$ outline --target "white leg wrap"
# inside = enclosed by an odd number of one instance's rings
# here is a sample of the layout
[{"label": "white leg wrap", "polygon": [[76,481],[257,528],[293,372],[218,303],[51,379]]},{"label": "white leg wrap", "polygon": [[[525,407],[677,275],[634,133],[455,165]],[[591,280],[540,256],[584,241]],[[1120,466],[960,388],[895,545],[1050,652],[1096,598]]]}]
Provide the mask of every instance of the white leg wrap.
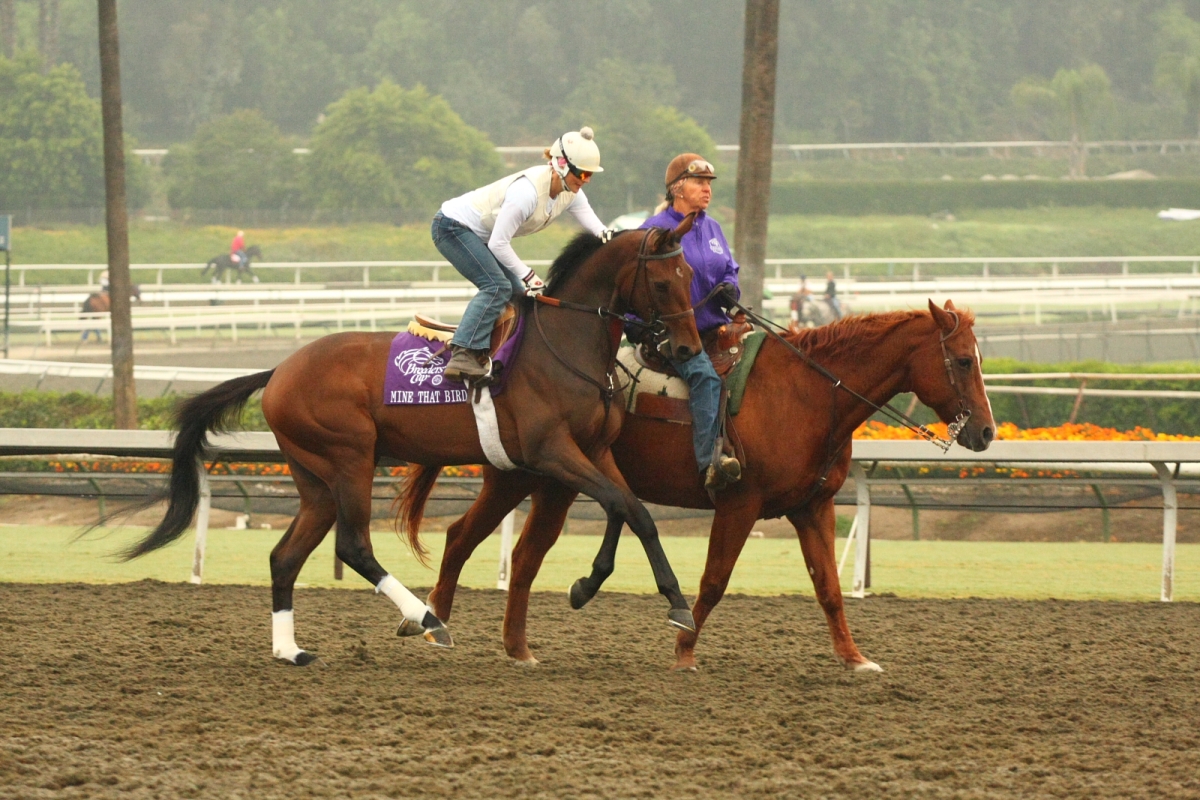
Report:
[{"label": "white leg wrap", "polygon": [[414,622],[421,623],[429,609],[426,605],[389,573],[380,581],[376,588],[376,592],[383,594],[390,598],[399,609],[405,618]]},{"label": "white leg wrap", "polygon": [[296,656],[303,651],[296,645],[294,630],[294,611],[290,609],[272,613],[272,643],[273,655],[277,658],[288,660],[294,663]]}]

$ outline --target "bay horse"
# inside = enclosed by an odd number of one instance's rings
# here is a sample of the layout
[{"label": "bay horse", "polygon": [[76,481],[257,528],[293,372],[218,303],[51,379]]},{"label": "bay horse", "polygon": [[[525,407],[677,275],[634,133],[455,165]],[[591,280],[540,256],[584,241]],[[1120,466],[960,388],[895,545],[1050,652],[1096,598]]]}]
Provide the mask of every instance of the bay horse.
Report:
[{"label": "bay horse", "polygon": [[[111,309],[111,297],[107,288],[97,292],[93,292],[86,297],[81,306],[81,314],[109,313]],[[99,328],[83,330],[81,336],[82,341],[88,341],[89,333],[95,332],[99,341],[103,343],[103,330]],[[131,287],[131,301],[141,301],[140,285],[134,283]]]},{"label": "bay horse", "polygon": [[[701,626],[722,597],[744,543],[758,519],[786,516],[796,530],[818,600],[824,611],[838,660],[859,672],[881,669],[860,653],[847,626],[834,550],[835,528],[834,497],[849,474],[852,432],[876,410],[819,373],[788,347],[789,343],[879,407],[899,393],[912,392],[947,424],[967,415],[956,442],[976,452],[988,448],[996,429],[984,387],[972,315],[949,302],[941,309],[930,300],[928,311],[894,312],[851,317],[824,327],[793,332],[780,341],[767,337],[749,376],[741,408],[731,427],[745,454],[741,481],[709,498],[694,462],[690,426],[628,414],[612,452],[633,492],[646,501],[680,508],[715,509],[706,564],[693,612],[696,630],[677,634],[675,669],[696,670],[694,651]],[[526,619],[530,587],[547,551],[556,541],[577,492],[546,477],[485,468],[482,492],[467,513],[449,527],[438,581],[428,600],[439,618],[449,619],[459,573],[471,553],[522,500],[532,495],[531,509],[513,556],[502,642],[510,658],[536,664],[527,642]],[[606,534],[591,575],[572,586],[572,605],[578,607],[590,600],[613,569],[617,537]],[[410,474],[405,489],[411,507],[423,505],[437,474],[423,468]]]},{"label": "bay horse", "polygon": [[257,283],[260,279],[253,273],[250,262],[254,259],[262,259],[261,249],[255,244],[245,249],[246,259],[240,263],[234,262],[230,254],[223,254],[214,257],[207,262],[201,273],[202,278],[211,270],[215,271],[211,282],[219,283],[227,270],[234,270],[236,279],[240,282],[243,275],[247,276]]},{"label": "bay horse", "polygon": [[[302,666],[316,659],[294,643],[293,587],[302,565],[336,522],[336,555],[397,605],[403,618],[399,635],[422,635],[433,644],[453,646],[443,623],[375,560],[370,539],[371,491],[376,465],[384,456],[415,464],[443,465],[488,463],[470,403],[433,406],[384,404],[385,367],[394,333],[347,332],[323,337],[294,353],[273,370],[231,380],[180,403],[166,516],[153,531],[123,554],[129,560],[177,540],[190,523],[200,498],[196,465],[205,452],[207,433],[227,430],[251,395],[262,388],[262,410],[290,469],[300,497],[300,512],[271,554],[274,656]],[[677,628],[694,629],[690,609],[661,546],[653,518],[630,490],[617,469],[609,449],[622,419],[611,393],[619,330],[627,312],[658,322],[675,357],[686,360],[701,349],[690,300],[691,273],[678,242],[695,220],[688,216],[676,230],[653,229],[618,235],[606,244],[592,234],[579,234],[552,265],[543,302],[526,301],[529,323],[517,358],[506,368],[505,389],[494,398],[501,445],[512,462],[598,500],[617,535],[627,522],[647,551],[658,587],[671,603],[668,620]],[[425,560],[415,525],[408,538],[415,555]]]}]

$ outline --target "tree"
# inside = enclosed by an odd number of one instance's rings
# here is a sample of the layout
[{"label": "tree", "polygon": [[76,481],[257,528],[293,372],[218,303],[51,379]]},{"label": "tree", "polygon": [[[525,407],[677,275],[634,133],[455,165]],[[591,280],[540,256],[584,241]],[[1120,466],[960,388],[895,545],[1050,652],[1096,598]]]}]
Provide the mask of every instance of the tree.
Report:
[{"label": "tree", "polygon": [[0,0],[0,54],[5,58],[11,59],[15,56],[17,37],[15,0]]},{"label": "tree", "polygon": [[309,194],[317,207],[328,209],[394,209],[409,220],[433,215],[442,201],[492,181],[502,173],[502,162],[485,135],[465,124],[442,98],[431,94],[422,86],[407,90],[385,79],[373,91],[363,88],[352,90],[331,105],[313,133],[306,169]]},{"label": "tree", "polygon": [[173,208],[281,208],[290,202],[298,190],[300,165],[291,142],[257,110],[242,110],[216,119],[199,127],[190,143],[172,148],[163,166],[168,182],[168,201]]},{"label": "tree", "polygon": [[1089,64],[1078,70],[1059,69],[1052,80],[1034,76],[1023,79],[1014,85],[1010,95],[1014,105],[1041,116],[1045,127],[1051,130],[1065,128],[1069,134],[1071,143],[1070,176],[1074,178],[1086,178],[1086,139],[1100,112],[1112,104],[1111,84],[1105,71],[1097,64]]},{"label": "tree", "polygon": [[[677,101],[674,73],[669,67],[633,64],[615,59],[604,59],[597,63],[571,94],[561,124],[563,131],[577,129],[586,124],[594,128],[605,171],[595,177],[585,190],[590,201],[602,215],[612,216],[641,208],[652,207],[664,197],[663,173],[671,159],[683,152],[695,152],[711,160],[715,155],[715,145],[703,127],[671,105]],[[548,145],[554,138],[551,133],[546,137]]]},{"label": "tree", "polygon": [[59,0],[38,0],[39,9],[38,28],[39,50],[42,56],[42,66],[43,72],[47,72],[57,63],[59,55]]},{"label": "tree", "polygon": [[1156,63],[1155,76],[1156,86],[1183,99],[1188,117],[1200,135],[1200,23],[1189,17],[1180,4],[1173,4],[1163,11],[1160,17],[1162,51]]}]

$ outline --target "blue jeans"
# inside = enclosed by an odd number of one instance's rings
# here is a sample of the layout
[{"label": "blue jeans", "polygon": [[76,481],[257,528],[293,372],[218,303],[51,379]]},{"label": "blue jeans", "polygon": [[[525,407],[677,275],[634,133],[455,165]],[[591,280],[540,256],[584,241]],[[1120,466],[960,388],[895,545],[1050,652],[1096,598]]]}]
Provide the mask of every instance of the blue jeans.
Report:
[{"label": "blue jeans", "polygon": [[492,329],[510,298],[523,296],[525,289],[523,284],[512,272],[501,265],[482,240],[466,226],[438,212],[433,219],[431,234],[436,248],[459,272],[479,289],[478,293],[470,300],[452,340],[452,344],[476,350],[489,349]]},{"label": "blue jeans", "polygon": [[672,361],[672,365],[690,387],[689,407],[692,417],[694,452],[699,471],[705,471],[711,462],[720,423],[718,419],[722,381],[717,374],[707,353],[701,352],[686,362]]}]

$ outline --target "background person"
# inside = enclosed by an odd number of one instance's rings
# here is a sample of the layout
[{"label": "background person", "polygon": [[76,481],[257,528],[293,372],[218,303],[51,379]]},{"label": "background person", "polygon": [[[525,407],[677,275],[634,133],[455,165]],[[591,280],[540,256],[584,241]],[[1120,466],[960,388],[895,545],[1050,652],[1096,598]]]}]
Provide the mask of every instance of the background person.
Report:
[{"label": "background person", "polygon": [[806,275],[801,275],[799,287],[790,300],[790,320],[798,326],[801,325],[804,315],[804,306],[806,302],[811,295],[811,290],[808,288]]},{"label": "background person", "polygon": [[235,266],[239,269],[243,268],[246,262],[245,238],[244,231],[238,230],[231,243],[230,250],[230,256]]},{"label": "background person", "polygon": [[470,300],[451,343],[451,358],[444,373],[447,380],[462,381],[484,377],[490,370],[488,352],[492,328],[511,297],[542,292],[544,281],[514,253],[512,238],[537,233],[568,209],[584,229],[600,237],[606,229],[591,207],[582,189],[594,173],[601,172],[599,151],[591,127],[562,134],[544,153],[548,164],[527,169],[445,202],[433,219],[431,234],[438,251],[480,291]]},{"label": "background person", "polygon": [[[684,153],[674,158],[668,166],[665,175],[666,198],[656,214],[645,221],[641,227],[676,228],[689,213],[696,213],[695,223],[681,241],[685,259],[695,272],[690,292],[693,304],[699,303],[720,284],[726,284],[740,297],[738,282],[739,267],[730,254],[730,249],[719,224],[705,213],[713,197],[711,183],[716,177],[713,165],[696,153]],[[692,417],[694,451],[698,467],[705,476],[705,487],[716,489],[740,478],[741,466],[737,459],[723,454],[714,459],[714,448],[720,425],[719,412],[722,383],[706,353],[702,351],[684,363],[671,359],[673,366],[689,385],[689,406]],[[725,308],[728,301],[719,294],[695,310],[695,321],[702,338],[708,332],[729,322]]]},{"label": "background person", "polygon": [[833,272],[827,270],[827,281],[824,294],[825,299],[833,313],[835,320],[842,318],[843,314],[839,299],[837,295],[837,290]]}]

